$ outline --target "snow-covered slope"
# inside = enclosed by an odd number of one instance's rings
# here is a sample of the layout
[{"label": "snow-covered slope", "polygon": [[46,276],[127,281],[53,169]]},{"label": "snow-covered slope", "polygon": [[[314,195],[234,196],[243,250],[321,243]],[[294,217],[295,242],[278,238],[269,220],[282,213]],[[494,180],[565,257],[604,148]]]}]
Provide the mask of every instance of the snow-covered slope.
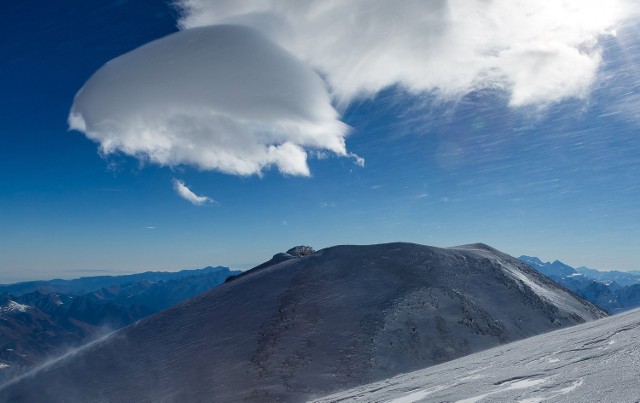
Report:
[{"label": "snow-covered slope", "polygon": [[87,401],[150,402],[229,401],[301,401],[443,362],[505,343],[605,316],[603,312],[517,260],[482,244],[445,249],[405,243],[365,246],[339,246],[325,249],[308,256],[277,259],[194,299],[137,323],[0,389],[0,401],[83,402]]},{"label": "snow-covered slope", "polygon": [[636,402],[640,400],[638,372],[640,368],[640,310],[634,310],[607,318],[537,336],[474,354],[449,362],[322,398],[316,402],[389,402],[402,403],[425,402],[458,402],[462,403],[483,402]]}]

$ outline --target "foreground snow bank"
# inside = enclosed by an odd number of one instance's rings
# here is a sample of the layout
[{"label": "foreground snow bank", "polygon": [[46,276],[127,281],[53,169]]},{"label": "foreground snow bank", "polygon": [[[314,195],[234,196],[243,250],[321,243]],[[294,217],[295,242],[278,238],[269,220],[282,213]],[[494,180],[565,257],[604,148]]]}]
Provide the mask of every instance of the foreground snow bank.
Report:
[{"label": "foreground snow bank", "polygon": [[637,380],[640,357],[640,308],[626,313],[549,333],[495,348],[422,370],[401,375],[382,381],[335,394],[315,401],[317,402],[348,401],[409,403],[427,401],[456,401],[460,403],[505,401],[536,402],[547,400],[555,402],[603,401],[622,402],[638,401],[640,395]]}]

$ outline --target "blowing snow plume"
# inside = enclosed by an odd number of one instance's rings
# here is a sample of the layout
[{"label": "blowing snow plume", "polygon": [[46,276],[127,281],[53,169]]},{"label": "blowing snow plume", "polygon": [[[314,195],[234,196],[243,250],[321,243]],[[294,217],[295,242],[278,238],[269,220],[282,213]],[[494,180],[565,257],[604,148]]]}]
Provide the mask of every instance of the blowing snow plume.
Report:
[{"label": "blowing snow plume", "polygon": [[260,174],[265,167],[275,166],[282,173],[292,175],[309,175],[305,148],[327,150],[343,156],[347,154],[344,139],[348,127],[340,122],[321,78],[310,68],[251,28],[237,25],[218,25],[187,30],[159,39],[111,61],[97,71],[76,95],[69,117],[70,128],[85,132],[87,137],[99,143],[101,152],[108,154],[118,151],[163,165],[173,166],[182,164],[239,175]]}]

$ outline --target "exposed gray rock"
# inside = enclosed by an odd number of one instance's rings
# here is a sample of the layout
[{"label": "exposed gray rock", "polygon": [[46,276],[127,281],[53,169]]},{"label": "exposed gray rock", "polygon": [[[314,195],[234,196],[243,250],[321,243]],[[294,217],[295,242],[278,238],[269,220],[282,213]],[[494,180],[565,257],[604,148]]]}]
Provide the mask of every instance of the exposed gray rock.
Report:
[{"label": "exposed gray rock", "polygon": [[315,251],[312,247],[308,246],[297,246],[288,250],[286,253],[292,256],[297,257],[307,256],[311,255],[315,253]]}]

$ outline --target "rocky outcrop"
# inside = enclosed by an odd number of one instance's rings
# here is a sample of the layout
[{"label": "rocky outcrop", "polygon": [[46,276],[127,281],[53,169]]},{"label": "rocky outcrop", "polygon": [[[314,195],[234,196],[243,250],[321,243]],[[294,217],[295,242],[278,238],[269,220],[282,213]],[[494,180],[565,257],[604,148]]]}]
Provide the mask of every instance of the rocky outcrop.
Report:
[{"label": "rocky outcrop", "polygon": [[308,246],[304,246],[302,245],[300,246],[296,246],[288,250],[286,253],[292,256],[297,257],[307,256],[311,255],[315,253],[315,251],[312,247]]}]

